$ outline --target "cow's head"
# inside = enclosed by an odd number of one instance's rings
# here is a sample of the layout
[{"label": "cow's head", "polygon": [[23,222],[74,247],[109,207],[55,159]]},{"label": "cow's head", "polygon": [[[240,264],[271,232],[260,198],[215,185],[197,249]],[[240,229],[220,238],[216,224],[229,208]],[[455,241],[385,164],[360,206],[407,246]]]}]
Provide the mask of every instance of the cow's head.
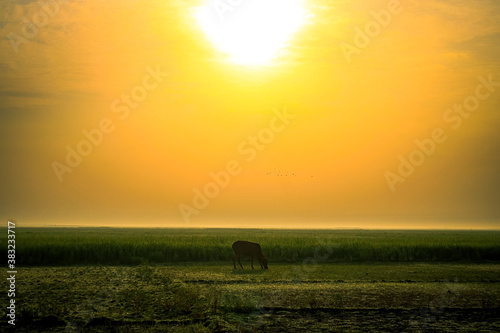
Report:
[{"label": "cow's head", "polygon": [[259,261],[262,266],[266,269],[268,269],[267,262],[268,264],[268,262],[267,258],[263,256],[264,257],[261,257]]}]

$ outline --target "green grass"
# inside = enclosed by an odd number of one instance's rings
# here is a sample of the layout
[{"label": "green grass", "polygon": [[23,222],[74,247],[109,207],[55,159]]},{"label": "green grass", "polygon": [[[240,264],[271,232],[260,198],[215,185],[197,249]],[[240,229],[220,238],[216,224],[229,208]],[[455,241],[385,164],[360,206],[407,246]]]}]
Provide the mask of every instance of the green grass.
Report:
[{"label": "green grass", "polygon": [[[488,231],[386,231],[338,230],[136,229],[90,228],[16,228],[16,317],[19,323],[17,331],[86,332],[297,332],[335,332],[396,331],[401,332],[442,331],[500,331],[500,254],[500,232]],[[245,269],[233,269],[231,244],[238,239],[259,242],[270,260],[268,270],[251,269],[248,257],[242,260]],[[6,304],[8,296],[4,292],[0,297],[0,304]],[[7,327],[5,320],[0,325],[0,330]],[[5,319],[6,306],[0,314]]]},{"label": "green grass", "polygon": [[145,263],[171,264],[185,262],[213,262],[230,261],[233,255],[231,245],[235,240],[248,240],[260,243],[264,252],[269,258],[270,263],[296,263],[312,259],[324,262],[449,262],[500,262],[500,231],[400,231],[346,230],[315,230],[209,229],[130,229],[108,228],[17,228],[16,233],[16,245],[18,265],[28,266],[59,265],[133,265]]}]

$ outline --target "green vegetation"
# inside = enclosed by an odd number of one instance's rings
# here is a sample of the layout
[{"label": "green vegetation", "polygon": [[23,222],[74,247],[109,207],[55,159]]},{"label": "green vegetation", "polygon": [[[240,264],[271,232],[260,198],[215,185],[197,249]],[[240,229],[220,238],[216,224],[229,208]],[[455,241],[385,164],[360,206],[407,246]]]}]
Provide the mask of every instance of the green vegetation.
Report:
[{"label": "green vegetation", "polygon": [[[465,332],[499,328],[497,311],[500,306],[500,265],[492,264],[356,263],[298,264],[278,264],[267,270],[233,270],[229,265],[196,263],[172,266],[122,266],[32,267],[19,270],[17,305],[18,331],[85,332],[89,331],[140,332],[148,331],[191,332],[269,332],[304,331],[313,332],[336,331],[422,331],[427,327],[436,332],[444,328]],[[0,297],[2,305],[6,302],[5,292]]]},{"label": "green vegetation", "polygon": [[[373,331],[402,332],[443,331],[447,332],[500,331],[500,231],[385,231],[339,230],[133,229],[90,228],[16,228],[16,258],[17,262],[16,289],[16,331],[25,332],[196,332],[369,332]],[[233,269],[231,244],[238,239],[259,242],[270,261],[268,270],[250,269],[250,260],[242,259],[245,269]],[[8,328],[5,305],[0,311],[0,330]],[[8,302],[7,293],[0,295],[0,305]]]},{"label": "green vegetation", "polygon": [[191,229],[125,229],[103,228],[17,228],[16,241],[19,264],[25,266],[66,265],[134,265],[146,263],[171,264],[185,262],[211,262],[230,261],[232,257],[231,244],[237,240],[248,240],[260,243],[265,254],[269,257],[270,263],[297,263],[310,258],[319,259],[328,262],[461,262],[500,262],[500,232],[496,231],[383,231],[361,230],[311,230]]}]

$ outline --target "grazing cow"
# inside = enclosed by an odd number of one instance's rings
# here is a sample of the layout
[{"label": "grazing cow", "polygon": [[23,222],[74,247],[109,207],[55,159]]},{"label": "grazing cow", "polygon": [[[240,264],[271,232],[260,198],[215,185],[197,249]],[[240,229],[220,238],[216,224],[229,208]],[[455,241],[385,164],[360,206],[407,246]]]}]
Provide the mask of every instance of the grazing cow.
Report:
[{"label": "grazing cow", "polygon": [[256,258],[260,264],[262,268],[268,269],[267,264],[268,260],[267,259],[262,252],[260,244],[246,241],[236,241],[232,246],[234,253],[233,261],[234,269],[236,269],[235,263],[237,259],[242,269],[243,269],[240,259],[240,255],[251,256],[251,266],[254,270],[253,263],[254,258]]}]

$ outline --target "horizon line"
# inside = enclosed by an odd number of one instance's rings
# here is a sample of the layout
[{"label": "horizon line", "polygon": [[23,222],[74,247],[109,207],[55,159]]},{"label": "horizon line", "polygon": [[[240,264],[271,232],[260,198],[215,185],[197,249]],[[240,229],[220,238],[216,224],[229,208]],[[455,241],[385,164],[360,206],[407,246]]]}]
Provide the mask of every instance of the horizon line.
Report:
[{"label": "horizon line", "polygon": [[372,227],[295,227],[266,227],[244,226],[233,227],[223,226],[156,226],[117,226],[95,225],[59,225],[45,224],[43,225],[24,225],[20,228],[45,228],[49,229],[64,228],[95,228],[118,229],[246,229],[269,230],[334,230],[357,231],[365,230],[404,231],[500,231],[500,227],[492,228],[479,227],[477,228],[458,228],[450,227],[428,228],[420,228],[410,227],[406,228]]}]

